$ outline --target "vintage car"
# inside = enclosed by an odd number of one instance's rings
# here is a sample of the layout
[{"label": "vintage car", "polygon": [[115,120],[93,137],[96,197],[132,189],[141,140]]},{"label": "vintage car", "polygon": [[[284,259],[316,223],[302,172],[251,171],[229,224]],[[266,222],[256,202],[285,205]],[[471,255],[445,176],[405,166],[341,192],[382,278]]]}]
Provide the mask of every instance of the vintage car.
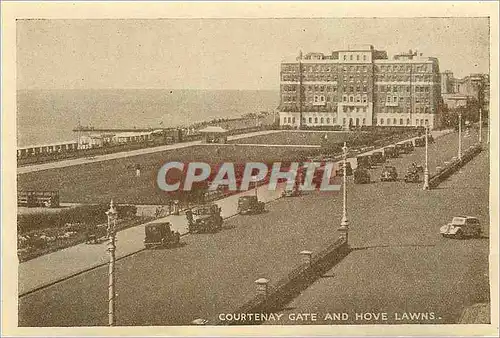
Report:
[{"label": "vintage car", "polygon": [[384,147],[384,156],[387,158],[397,158],[399,155],[398,151],[395,146]]},{"label": "vintage car", "polygon": [[370,169],[371,167],[372,162],[371,157],[370,155],[359,155],[361,156],[357,156],[357,167],[361,168],[365,168]]},{"label": "vintage car", "polygon": [[382,172],[381,177],[381,181],[397,181],[398,176],[396,168],[393,166],[385,166]]},{"label": "vintage car", "polygon": [[414,144],[415,142],[415,147],[425,147],[425,135],[424,137],[420,137],[415,139]]},{"label": "vintage car", "polygon": [[190,233],[211,233],[216,232],[222,229],[223,219],[221,215],[221,208],[216,204],[209,204],[201,206],[186,211],[186,217],[188,221],[188,228]]},{"label": "vintage car", "polygon": [[375,151],[377,152],[373,152],[371,156],[372,162],[372,163],[376,164],[383,163],[387,160],[381,151]]},{"label": "vintage car", "polygon": [[458,217],[453,217],[452,222],[445,225],[440,228],[440,232],[443,237],[450,238],[455,238],[462,239],[468,237],[472,237],[477,238],[481,237],[481,225],[478,218],[469,216],[456,216]]},{"label": "vintage car", "polygon": [[257,196],[253,195],[248,195],[250,196],[243,196],[239,197],[238,202],[237,212],[241,215],[248,214],[255,214],[264,212],[265,208],[265,203],[258,200]]},{"label": "vintage car", "polygon": [[145,235],[144,244],[146,249],[155,247],[168,246],[174,246],[180,244],[180,233],[176,231],[171,230],[171,222],[163,222],[161,223],[153,223],[145,225]]},{"label": "vintage car", "polygon": [[407,153],[407,149],[404,143],[399,143],[395,145],[396,151],[397,149],[398,154],[405,154]]},{"label": "vintage car", "polygon": [[354,183],[357,184],[362,184],[369,183],[371,182],[371,178],[368,170],[367,169],[358,167],[355,171],[354,169]]},{"label": "vintage car", "polygon": [[408,141],[404,143],[404,145],[406,149],[406,153],[410,153],[414,151],[414,146],[412,141]]},{"label": "vintage car", "polygon": [[404,178],[405,183],[416,183],[420,182],[420,176],[418,173],[417,167],[413,167],[413,166],[408,168]]},{"label": "vintage car", "polygon": [[[335,172],[335,175],[338,176],[343,176],[344,172],[343,161],[339,162],[338,162],[337,166],[338,166]],[[346,162],[346,175],[349,176],[353,175],[353,170],[350,162]]]}]

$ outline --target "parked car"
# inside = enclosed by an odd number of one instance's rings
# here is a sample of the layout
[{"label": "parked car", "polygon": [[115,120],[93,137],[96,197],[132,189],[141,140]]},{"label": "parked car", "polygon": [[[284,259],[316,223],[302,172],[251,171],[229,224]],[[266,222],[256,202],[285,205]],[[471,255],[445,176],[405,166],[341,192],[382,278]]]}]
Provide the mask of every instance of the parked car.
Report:
[{"label": "parked car", "polygon": [[360,168],[365,168],[370,169],[371,167],[371,160],[370,155],[359,155],[361,156],[357,156],[357,167]]},{"label": "parked car", "polygon": [[211,233],[216,232],[222,229],[223,219],[221,215],[221,208],[216,204],[208,204],[191,209],[186,211],[186,217],[188,221],[188,228],[190,233]]},{"label": "parked car", "polygon": [[425,147],[425,135],[424,137],[420,137],[415,139],[414,144],[415,142],[415,147]]},{"label": "parked car", "polygon": [[[342,161],[338,163],[338,168],[336,169],[335,174],[337,176],[343,176],[344,171],[343,166],[343,161]],[[353,171],[350,162],[346,162],[346,172],[347,176],[349,176],[353,175]]]},{"label": "parked car", "polygon": [[144,242],[145,248],[149,248],[163,246],[174,246],[180,244],[180,233],[176,231],[171,230],[171,222],[163,222],[161,223],[157,223],[147,224],[145,227],[145,237]]},{"label": "parked car", "polygon": [[381,181],[397,181],[398,176],[396,168],[393,166],[385,166],[382,172],[381,177]]},{"label": "parked car", "polygon": [[368,170],[364,168],[360,167],[359,167],[355,170],[354,171],[354,183],[357,184],[364,184],[369,183],[371,182],[371,178]]},{"label": "parked car", "polygon": [[249,196],[245,196],[239,197],[238,202],[237,212],[241,215],[246,214],[255,214],[264,212],[265,208],[265,206],[264,202],[259,201],[256,195],[250,195]]},{"label": "parked car", "polygon": [[378,151],[374,152],[373,152],[371,156],[372,160],[372,163],[376,164],[383,163],[387,160],[386,159],[382,152]]},{"label": "parked car", "polygon": [[408,141],[404,143],[406,149],[406,153],[410,153],[414,151],[414,146],[412,141]]},{"label": "parked car", "polygon": [[395,145],[395,148],[399,155],[400,154],[405,154],[407,153],[407,149],[405,145],[402,143],[400,143]]},{"label": "parked car", "polygon": [[455,238],[462,239],[468,237],[472,237],[477,238],[481,237],[481,225],[478,218],[470,216],[456,216],[458,217],[453,217],[452,221],[446,225],[445,225],[440,228],[440,232],[443,237],[450,238]]},{"label": "parked car", "polygon": [[384,147],[384,156],[387,158],[396,158],[400,155],[399,154],[395,146]]}]

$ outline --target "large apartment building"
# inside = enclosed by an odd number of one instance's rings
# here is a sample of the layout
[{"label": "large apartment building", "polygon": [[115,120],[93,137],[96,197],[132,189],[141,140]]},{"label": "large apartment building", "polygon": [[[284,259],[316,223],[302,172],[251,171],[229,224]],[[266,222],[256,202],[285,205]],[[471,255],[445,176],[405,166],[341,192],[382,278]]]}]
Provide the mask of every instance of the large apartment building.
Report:
[{"label": "large apartment building", "polygon": [[280,90],[281,98],[279,112],[281,125],[290,126],[297,128],[301,126],[368,126],[372,125],[383,126],[437,126],[439,122],[438,116],[441,92],[439,65],[436,58],[426,57],[412,52],[395,55],[392,60],[388,59],[387,52],[375,50],[371,45],[351,46],[346,50],[334,51],[330,54],[316,53],[301,54],[295,61],[281,63],[281,83]]}]

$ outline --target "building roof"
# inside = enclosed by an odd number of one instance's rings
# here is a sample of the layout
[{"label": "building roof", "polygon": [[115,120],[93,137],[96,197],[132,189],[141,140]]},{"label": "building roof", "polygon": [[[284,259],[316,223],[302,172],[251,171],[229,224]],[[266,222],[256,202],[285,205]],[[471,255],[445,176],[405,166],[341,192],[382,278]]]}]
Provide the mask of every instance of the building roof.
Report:
[{"label": "building roof", "polygon": [[227,130],[219,126],[207,126],[206,128],[199,130],[199,132],[204,133],[225,133],[229,130]]}]

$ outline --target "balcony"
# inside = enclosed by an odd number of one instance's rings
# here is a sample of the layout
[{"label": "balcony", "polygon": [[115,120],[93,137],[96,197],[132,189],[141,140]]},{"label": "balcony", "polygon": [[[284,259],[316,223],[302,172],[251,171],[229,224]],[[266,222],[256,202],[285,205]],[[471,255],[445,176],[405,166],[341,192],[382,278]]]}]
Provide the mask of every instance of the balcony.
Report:
[{"label": "balcony", "polygon": [[385,105],[387,107],[398,107],[399,105],[399,103],[397,102],[386,102]]},{"label": "balcony", "polygon": [[344,106],[363,107],[368,107],[368,102],[343,102],[341,104]]}]

